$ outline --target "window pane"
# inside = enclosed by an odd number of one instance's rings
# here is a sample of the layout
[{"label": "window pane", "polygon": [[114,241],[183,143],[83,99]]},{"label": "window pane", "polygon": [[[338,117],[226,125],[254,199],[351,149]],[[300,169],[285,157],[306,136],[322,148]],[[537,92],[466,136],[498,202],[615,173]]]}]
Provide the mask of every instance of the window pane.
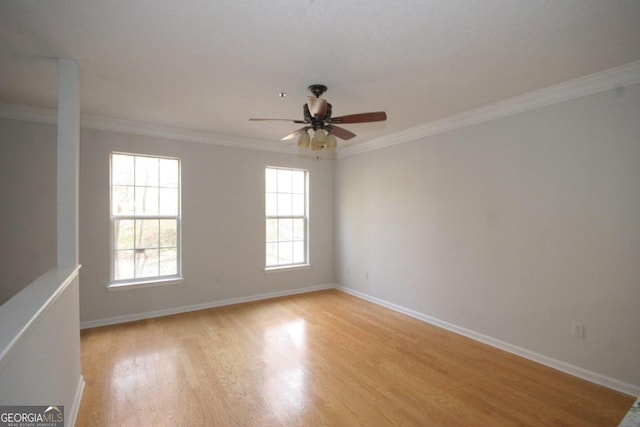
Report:
[{"label": "window pane", "polygon": [[160,187],[178,188],[179,172],[178,161],[173,159],[159,159],[159,166],[160,170],[159,183]]},{"label": "window pane", "polygon": [[277,215],[277,195],[274,193],[270,193],[266,194],[266,215],[269,216],[273,216]]},{"label": "window pane", "polygon": [[135,251],[135,262],[136,278],[153,277],[159,275],[159,249],[139,249]]},{"label": "window pane", "polygon": [[284,216],[291,215],[292,207],[292,198],[291,194],[285,194],[279,193],[277,196],[277,201],[278,205],[277,210],[277,215]]},{"label": "window pane", "polygon": [[177,275],[177,249],[161,249],[160,252],[159,269],[160,267],[160,275]]},{"label": "window pane", "polygon": [[130,215],[134,213],[134,187],[130,186],[114,186],[112,190],[112,215]]},{"label": "window pane", "polygon": [[291,241],[293,236],[293,219],[278,219],[278,240],[282,242],[283,241]]},{"label": "window pane", "polygon": [[278,258],[277,243],[267,243],[266,246],[266,265],[268,266],[273,265],[277,265],[278,263]]},{"label": "window pane", "polygon": [[178,188],[159,188],[159,215],[178,215]]},{"label": "window pane", "polygon": [[293,246],[292,242],[278,242],[278,264],[293,264]]},{"label": "window pane", "polygon": [[158,215],[158,188],[154,187],[135,187],[135,211],[136,215]]},{"label": "window pane", "polygon": [[165,248],[177,248],[177,220],[160,220],[160,247]]},{"label": "window pane", "polygon": [[134,250],[129,250],[125,251],[115,251],[114,268],[114,280],[125,280],[134,278]]},{"label": "window pane", "polygon": [[278,226],[277,224],[278,220],[274,219],[267,219],[266,222],[266,242],[268,243],[273,242],[277,242],[278,238]]},{"label": "window pane", "polygon": [[134,220],[114,220],[114,250],[130,249],[134,249]]},{"label": "window pane", "polygon": [[296,241],[304,241],[305,235],[304,223],[304,219],[294,219],[293,222],[293,240]]},{"label": "window pane", "polygon": [[266,192],[270,192],[273,193],[277,192],[277,170],[268,168],[265,171],[265,184]]},{"label": "window pane", "polygon": [[277,169],[278,174],[277,189],[278,193],[288,192],[290,193],[292,189],[292,181],[291,183],[292,174],[290,170]]},{"label": "window pane", "polygon": [[145,248],[159,248],[159,220],[148,220],[136,220],[136,249]]},{"label": "window pane", "polygon": [[114,154],[112,157],[112,185],[134,185],[134,157],[129,155],[120,155]]},{"label": "window pane", "polygon": [[305,171],[292,171],[292,193],[305,194]]},{"label": "window pane", "polygon": [[297,216],[301,216],[305,214],[305,198],[303,194],[296,194],[292,195],[292,214]]},{"label": "window pane", "polygon": [[296,263],[303,263],[305,260],[304,242],[303,241],[293,242],[293,262]]},{"label": "window pane", "polygon": [[159,159],[157,158],[135,156],[135,186],[158,186]]}]

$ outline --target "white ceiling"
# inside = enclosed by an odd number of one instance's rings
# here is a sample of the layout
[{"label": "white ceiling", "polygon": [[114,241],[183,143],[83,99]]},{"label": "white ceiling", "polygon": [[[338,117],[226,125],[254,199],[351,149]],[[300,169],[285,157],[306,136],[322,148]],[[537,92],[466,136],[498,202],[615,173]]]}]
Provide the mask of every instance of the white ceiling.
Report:
[{"label": "white ceiling", "polygon": [[[284,122],[248,122],[249,117],[301,118],[309,84],[322,83],[330,87],[324,97],[333,104],[333,116],[383,110],[389,115],[386,122],[343,126],[359,135],[347,144],[357,144],[417,126],[457,113],[640,59],[640,0],[340,0],[192,0],[0,0],[0,103],[50,108],[56,107],[57,57],[74,58],[80,65],[82,113],[231,136],[253,140],[276,141],[300,126]],[[289,94],[283,102],[277,97],[281,90]]]}]

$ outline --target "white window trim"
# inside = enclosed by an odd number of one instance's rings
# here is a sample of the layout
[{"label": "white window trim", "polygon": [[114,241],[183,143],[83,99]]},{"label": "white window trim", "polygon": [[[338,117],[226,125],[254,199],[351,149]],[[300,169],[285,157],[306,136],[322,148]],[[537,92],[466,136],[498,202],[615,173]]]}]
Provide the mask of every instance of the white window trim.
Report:
[{"label": "white window trim", "polygon": [[152,280],[132,282],[112,282],[107,285],[107,289],[110,291],[118,291],[145,288],[166,286],[179,284],[183,283],[183,276],[170,276],[164,277],[163,275],[162,279],[156,279],[152,278]]},{"label": "white window trim", "polygon": [[[181,211],[182,205],[182,162],[180,158],[147,154],[112,151],[109,157],[109,193],[110,201],[109,205],[110,227],[110,280],[106,287],[110,291],[116,291],[181,284],[183,282],[182,269],[182,215]],[[178,215],[159,215],[155,216],[151,215],[113,215],[113,204],[112,163],[113,155],[122,155],[142,157],[149,157],[161,159],[169,159],[178,161],[178,174],[179,178],[178,187]],[[115,250],[114,233],[114,220],[118,220],[129,219],[177,219],[177,274],[173,275],[147,277],[136,279],[115,280],[115,269],[114,254]]]},{"label": "white window trim", "polygon": [[287,271],[304,270],[309,269],[311,268],[311,264],[307,263],[305,264],[298,264],[279,266],[265,267],[265,272],[268,273],[274,273]]}]

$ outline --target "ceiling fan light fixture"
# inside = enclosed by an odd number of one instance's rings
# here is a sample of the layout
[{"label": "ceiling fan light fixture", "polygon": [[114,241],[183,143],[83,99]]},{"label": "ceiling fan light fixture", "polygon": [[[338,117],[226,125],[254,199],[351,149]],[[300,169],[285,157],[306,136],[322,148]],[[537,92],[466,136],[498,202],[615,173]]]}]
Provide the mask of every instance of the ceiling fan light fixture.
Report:
[{"label": "ceiling fan light fixture", "polygon": [[325,147],[330,150],[336,149],[337,147],[337,140],[335,136],[331,133],[329,133],[326,137],[325,143]]},{"label": "ceiling fan light fixture", "polygon": [[306,130],[305,132],[301,134],[298,140],[298,146],[302,148],[309,148],[311,139],[309,134],[308,134]]},{"label": "ceiling fan light fixture", "polygon": [[316,129],[314,133],[312,140],[312,145],[317,145],[324,146],[325,141],[326,137],[324,131],[321,129]]},{"label": "ceiling fan light fixture", "polygon": [[324,148],[324,144],[322,143],[316,143],[312,141],[309,148],[313,151],[319,151],[323,149]]}]

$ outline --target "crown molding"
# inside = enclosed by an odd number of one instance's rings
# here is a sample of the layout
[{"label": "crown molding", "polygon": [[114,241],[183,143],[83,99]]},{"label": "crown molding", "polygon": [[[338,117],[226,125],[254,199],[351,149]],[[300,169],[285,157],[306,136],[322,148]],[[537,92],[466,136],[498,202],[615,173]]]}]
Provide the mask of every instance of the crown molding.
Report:
[{"label": "crown molding", "polygon": [[[200,131],[113,118],[83,113],[81,115],[80,126],[85,129],[102,130],[183,141],[202,143],[231,147],[286,153],[293,153],[292,148],[271,141],[251,139]],[[53,109],[0,103],[0,118],[51,124],[57,123],[57,110]]]},{"label": "crown molding", "polygon": [[[601,92],[634,84],[640,83],[640,60],[631,63],[592,74],[460,113],[354,145],[339,149],[335,157],[340,158],[412,141],[464,127],[504,117],[526,111]],[[81,114],[81,127],[90,129],[114,131],[138,135],[240,148],[295,154],[296,149],[271,141],[244,138],[207,132],[106,117],[97,115]],[[53,124],[57,122],[57,114],[55,109],[42,108],[0,103],[0,118]]]},{"label": "crown molding", "polygon": [[57,121],[57,109],[52,109],[26,106],[3,103],[0,103],[0,118],[33,122],[42,123],[55,124]]},{"label": "crown molding", "polygon": [[460,113],[365,142],[346,147],[338,153],[338,158],[345,157],[407,142],[468,126],[501,118],[522,112],[574,99],[585,96],[634,84],[640,83],[640,60],[631,63],[592,74],[504,100]]},{"label": "crown molding", "polygon": [[175,127],[159,125],[105,117],[96,115],[82,114],[81,119],[81,126],[88,129],[112,131],[138,135],[170,139],[174,140],[209,144],[229,147],[278,152],[291,153],[290,149],[280,143],[275,143],[271,141],[252,139],[220,134],[204,131],[192,130]]}]

